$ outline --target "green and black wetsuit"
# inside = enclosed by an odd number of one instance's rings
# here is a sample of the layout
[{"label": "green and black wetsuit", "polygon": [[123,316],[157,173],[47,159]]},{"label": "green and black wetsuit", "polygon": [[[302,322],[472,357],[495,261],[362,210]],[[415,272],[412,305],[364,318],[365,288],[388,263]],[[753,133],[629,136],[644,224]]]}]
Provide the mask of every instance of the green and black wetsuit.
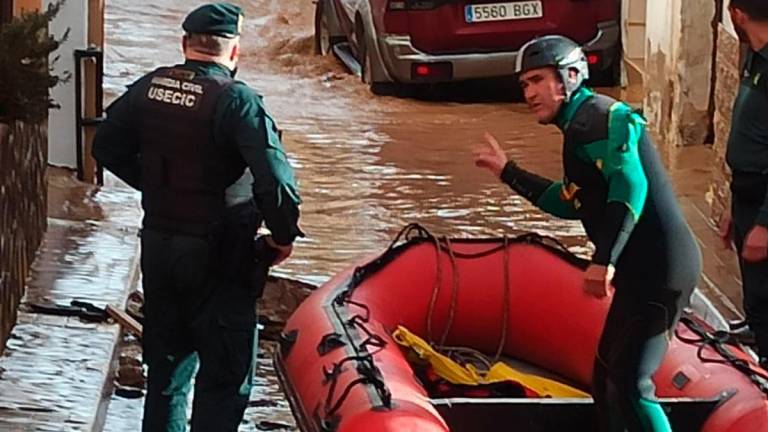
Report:
[{"label": "green and black wetsuit", "polygon": [[595,264],[615,266],[614,284],[616,291],[599,346],[593,377],[593,395],[601,415],[601,431],[670,431],[666,417],[655,399],[652,376],[662,360],[667,347],[667,331],[674,326],[697,282],[701,271],[700,251],[679,207],[661,161],[645,130],[645,121],[627,105],[583,87],[574,93],[558,115],[557,124],[564,134],[563,156],[564,180],[556,182],[537,176],[509,163],[502,172],[502,180],[541,209],[558,217],[581,220],[589,238],[597,246],[592,260]]}]

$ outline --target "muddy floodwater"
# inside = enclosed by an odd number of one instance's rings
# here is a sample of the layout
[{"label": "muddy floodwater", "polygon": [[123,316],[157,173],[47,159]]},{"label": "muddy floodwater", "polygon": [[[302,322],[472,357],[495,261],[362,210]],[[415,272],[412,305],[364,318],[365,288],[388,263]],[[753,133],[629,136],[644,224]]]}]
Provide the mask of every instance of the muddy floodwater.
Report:
[{"label": "muddy floodwater", "polygon": [[[306,0],[256,1],[242,2],[246,13],[243,35],[243,56],[238,77],[258,89],[283,132],[285,146],[296,169],[303,200],[301,226],[308,236],[297,244],[294,257],[278,272],[319,284],[364,253],[381,249],[407,222],[419,222],[439,234],[459,236],[481,236],[532,230],[545,231],[564,238],[571,246],[585,245],[578,223],[554,221],[538,213],[489,175],[473,166],[471,156],[472,145],[481,142],[483,130],[495,134],[517,162],[551,177],[559,176],[559,134],[554,128],[538,126],[523,105],[509,102],[510,97],[496,97],[496,102],[485,102],[494,92],[493,83],[450,90],[420,98],[372,96],[358,78],[348,74],[336,59],[313,56],[312,40],[314,4]],[[180,24],[186,12],[201,2],[162,0],[153,3],[151,14],[144,6],[128,0],[116,0],[108,3],[107,94],[114,97],[143,72],[180,59]]]}]

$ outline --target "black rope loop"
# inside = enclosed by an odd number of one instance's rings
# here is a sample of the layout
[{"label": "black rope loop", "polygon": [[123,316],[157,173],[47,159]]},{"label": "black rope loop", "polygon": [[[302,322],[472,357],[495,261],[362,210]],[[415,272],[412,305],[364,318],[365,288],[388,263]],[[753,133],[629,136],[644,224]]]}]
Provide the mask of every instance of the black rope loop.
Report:
[{"label": "black rope loop", "polygon": [[[325,401],[326,413],[326,417],[333,417],[343,405],[353,388],[358,385],[364,385],[368,384],[372,385],[381,399],[382,403],[385,408],[391,408],[391,393],[384,382],[379,371],[374,364],[372,355],[369,354],[360,356],[347,357],[333,367],[335,373]],[[349,383],[338,397],[334,403],[333,401],[337,386],[339,373],[335,371],[340,371],[341,366],[348,361],[358,361],[357,372],[361,375]]]},{"label": "black rope loop", "polygon": [[[684,316],[680,320],[685,326],[698,336],[698,339],[684,337],[680,334],[679,329],[675,329],[675,336],[683,342],[694,345],[698,345],[697,354],[697,358],[704,363],[711,363],[729,365],[746,376],[764,393],[768,395],[768,375],[753,369],[750,363],[742,359],[737,357],[726,347],[724,342],[728,338],[723,338],[722,334],[712,334],[705,329],[698,323],[689,317]],[[703,354],[706,347],[711,347],[721,358],[719,359],[707,357]]]}]

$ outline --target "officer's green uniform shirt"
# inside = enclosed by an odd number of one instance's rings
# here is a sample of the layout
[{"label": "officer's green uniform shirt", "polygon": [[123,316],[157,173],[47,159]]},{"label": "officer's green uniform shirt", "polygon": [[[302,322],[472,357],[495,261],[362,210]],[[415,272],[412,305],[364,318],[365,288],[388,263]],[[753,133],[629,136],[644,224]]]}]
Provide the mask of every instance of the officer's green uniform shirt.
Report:
[{"label": "officer's green uniform shirt", "polygon": [[[742,73],[742,79],[738,95],[734,105],[731,131],[727,148],[726,160],[729,166],[736,176],[740,173],[764,173],[768,176],[768,45],[756,52],[752,51],[748,54]],[[768,227],[768,196],[760,211],[756,223]]]},{"label": "officer's green uniform shirt", "polygon": [[[244,158],[254,177],[253,190],[255,201],[276,241],[282,244],[288,244],[301,234],[297,225],[299,197],[293,172],[281,143],[277,126],[263,105],[262,97],[242,82],[234,82],[218,100],[213,126],[216,145],[235,145]],[[114,102],[108,109],[108,120],[100,126],[98,139],[94,143],[94,155],[108,168],[131,186],[141,190],[141,165],[136,156],[139,152],[139,144],[131,135],[131,107],[126,93]],[[230,70],[219,64],[194,61],[189,61],[179,66],[203,76],[231,76]]]}]

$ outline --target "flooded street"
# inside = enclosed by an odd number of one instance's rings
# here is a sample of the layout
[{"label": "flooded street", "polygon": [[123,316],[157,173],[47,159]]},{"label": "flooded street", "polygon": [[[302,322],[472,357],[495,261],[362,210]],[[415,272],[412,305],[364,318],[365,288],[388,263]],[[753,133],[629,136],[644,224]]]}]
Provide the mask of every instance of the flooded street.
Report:
[{"label": "flooded street", "polygon": [[[301,225],[308,237],[300,241],[290,262],[277,271],[318,285],[365,253],[382,249],[405,224],[418,221],[437,233],[458,236],[485,236],[531,230],[545,231],[563,238],[576,248],[585,245],[578,223],[552,220],[535,211],[485,171],[473,167],[471,156],[472,145],[481,141],[483,130],[495,134],[517,162],[550,177],[559,177],[559,134],[556,129],[538,126],[523,105],[503,102],[481,103],[428,102],[405,98],[373,96],[357,77],[349,75],[337,60],[312,55],[313,3],[307,0],[265,1],[243,2],[246,13],[243,41],[244,52],[238,76],[265,96],[266,103],[284,134],[284,143],[297,173],[303,200]],[[118,0],[108,3],[106,84],[108,95],[114,96],[133,80],[154,67],[180,60],[180,21],[198,2],[163,0],[154,3],[151,15],[134,2]]]},{"label": "flooded street", "polygon": [[[418,98],[372,96],[360,79],[349,74],[335,58],[313,55],[314,4],[308,0],[258,0],[240,3],[246,12],[243,34],[243,50],[238,77],[257,89],[283,132],[284,144],[298,177],[303,200],[301,226],[308,236],[297,242],[292,258],[273,273],[319,285],[364,255],[383,250],[406,223],[418,222],[437,234],[455,237],[512,236],[529,230],[556,236],[577,253],[587,254],[589,246],[579,223],[552,218],[538,211],[490,175],[472,164],[472,146],[481,143],[483,132],[490,131],[519,165],[553,179],[560,178],[560,134],[556,128],[539,126],[523,104],[511,102],[506,93],[489,102],[487,96],[495,93],[491,83],[468,86]],[[130,0],[113,0],[107,3],[105,93],[110,100],[122,93],[128,84],[156,67],[181,61],[181,22],[185,14],[203,1],[157,0],[150,7]],[[257,384],[243,430],[295,430],[288,405],[280,395],[267,347],[261,346]],[[114,398],[105,430],[111,432],[135,431],[140,423],[142,401]]]}]

